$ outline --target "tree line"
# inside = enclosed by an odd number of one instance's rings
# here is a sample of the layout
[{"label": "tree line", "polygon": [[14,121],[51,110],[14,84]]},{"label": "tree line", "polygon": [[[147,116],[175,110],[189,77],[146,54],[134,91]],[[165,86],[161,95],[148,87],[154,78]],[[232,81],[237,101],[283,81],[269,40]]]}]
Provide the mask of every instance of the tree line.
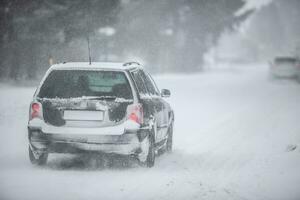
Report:
[{"label": "tree line", "polygon": [[250,10],[240,15],[235,15],[246,3],[242,0],[149,0],[87,0],[1,0],[0,5],[0,78],[21,79],[34,79],[42,75],[52,62],[75,61],[88,61],[87,38],[91,41],[91,55],[93,61],[121,61],[131,59],[142,60],[150,70],[158,72],[177,71],[191,72],[201,70],[203,55],[210,47],[214,45],[224,30],[233,30],[254,11]]}]

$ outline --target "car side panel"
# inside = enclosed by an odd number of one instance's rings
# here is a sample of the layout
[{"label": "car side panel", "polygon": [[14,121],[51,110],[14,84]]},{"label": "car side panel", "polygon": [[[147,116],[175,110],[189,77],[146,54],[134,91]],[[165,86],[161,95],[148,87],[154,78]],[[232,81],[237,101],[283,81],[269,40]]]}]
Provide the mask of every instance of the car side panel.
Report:
[{"label": "car side panel", "polygon": [[166,101],[164,101],[160,94],[160,92],[157,88],[155,83],[151,76],[146,72],[142,69],[142,74],[148,91],[151,101],[154,105],[156,113],[157,119],[156,117],[157,123],[157,139],[159,142],[165,139],[166,139],[167,132],[168,128],[168,112],[167,108],[168,106]]}]

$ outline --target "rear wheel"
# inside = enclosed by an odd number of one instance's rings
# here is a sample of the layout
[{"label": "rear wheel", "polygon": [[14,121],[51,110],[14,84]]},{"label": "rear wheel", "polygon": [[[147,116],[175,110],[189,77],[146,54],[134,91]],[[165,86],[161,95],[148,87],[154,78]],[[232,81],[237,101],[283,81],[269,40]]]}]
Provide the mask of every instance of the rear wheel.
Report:
[{"label": "rear wheel", "polygon": [[155,149],[154,140],[153,136],[149,136],[148,139],[149,137],[149,148],[147,157],[146,162],[146,166],[149,168],[153,167],[155,163]]},{"label": "rear wheel", "polygon": [[35,154],[31,149],[29,146],[28,150],[29,148],[29,154],[30,162],[35,165],[45,165],[47,161],[48,155],[48,153],[39,153],[39,155],[35,155]]},{"label": "rear wheel", "polygon": [[166,146],[166,152],[172,152],[173,144],[173,124],[171,124],[168,130],[168,136]]}]

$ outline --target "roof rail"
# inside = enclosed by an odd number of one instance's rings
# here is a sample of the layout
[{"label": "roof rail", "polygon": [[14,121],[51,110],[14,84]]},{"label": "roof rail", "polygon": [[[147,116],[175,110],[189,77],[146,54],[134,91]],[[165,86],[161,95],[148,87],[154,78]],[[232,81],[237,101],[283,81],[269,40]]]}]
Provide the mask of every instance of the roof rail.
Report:
[{"label": "roof rail", "polygon": [[140,63],[133,61],[131,62],[127,62],[123,64],[123,66],[127,66],[135,64],[138,65],[140,65]]}]

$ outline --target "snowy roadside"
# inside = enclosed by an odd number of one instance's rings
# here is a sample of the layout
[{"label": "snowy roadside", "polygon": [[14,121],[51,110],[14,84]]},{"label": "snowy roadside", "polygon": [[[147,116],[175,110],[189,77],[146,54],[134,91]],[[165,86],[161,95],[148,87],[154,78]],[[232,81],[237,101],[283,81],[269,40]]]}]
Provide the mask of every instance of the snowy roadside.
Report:
[{"label": "snowy roadside", "polygon": [[159,87],[171,89],[172,94],[169,100],[175,111],[175,151],[170,155],[163,155],[158,158],[156,165],[153,169],[147,169],[136,166],[122,167],[117,166],[112,168],[95,167],[91,164],[87,164],[82,167],[73,167],[72,164],[83,162],[84,158],[71,156],[50,156],[49,167],[41,168],[31,166],[27,157],[27,136],[26,127],[29,102],[35,89],[0,85],[0,126],[2,142],[0,148],[0,199],[132,199],[300,199],[300,175],[299,171],[300,161],[300,124],[298,120],[300,113],[300,84],[288,81],[279,81],[269,80],[267,68],[263,66],[250,66],[239,69],[235,69],[225,73],[220,70],[213,70],[206,73],[193,75],[164,75],[156,77]]}]

